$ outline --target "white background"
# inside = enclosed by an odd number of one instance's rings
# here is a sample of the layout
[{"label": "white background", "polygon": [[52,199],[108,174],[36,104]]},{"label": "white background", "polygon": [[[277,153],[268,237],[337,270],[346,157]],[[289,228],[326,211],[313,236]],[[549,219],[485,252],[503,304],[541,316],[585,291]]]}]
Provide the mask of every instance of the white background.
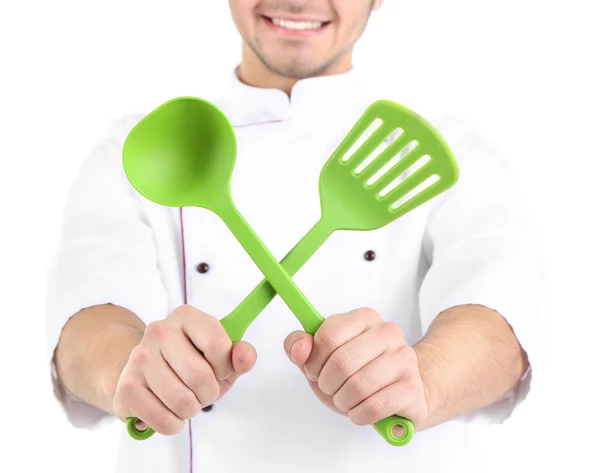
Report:
[{"label": "white background", "polygon": [[[598,53],[600,41],[596,1],[510,0],[495,2],[480,0],[385,0],[383,9],[375,14],[357,49],[355,62],[365,73],[388,78],[389,87],[405,98],[404,104],[425,115],[449,111],[465,116],[479,132],[506,152],[535,216],[546,261],[547,305],[539,327],[547,342],[544,369],[526,406],[519,410],[502,435],[517,435],[520,447],[504,454],[514,457],[515,472],[557,466],[584,472],[600,471],[597,448],[600,435],[598,426],[600,358],[597,353],[599,321],[600,221],[600,141]],[[80,458],[88,458],[88,472],[110,472],[114,434],[110,429],[93,433],[70,428],[51,396],[48,368],[44,363],[44,320],[45,270],[57,242],[60,214],[71,181],[81,161],[102,136],[110,120],[128,112],[147,112],[170,98],[186,94],[214,98],[224,78],[239,61],[240,40],[230,18],[227,0],[107,0],[97,1],[5,1],[0,8],[0,204],[1,208],[0,257],[0,364],[0,472],[73,471]]]}]

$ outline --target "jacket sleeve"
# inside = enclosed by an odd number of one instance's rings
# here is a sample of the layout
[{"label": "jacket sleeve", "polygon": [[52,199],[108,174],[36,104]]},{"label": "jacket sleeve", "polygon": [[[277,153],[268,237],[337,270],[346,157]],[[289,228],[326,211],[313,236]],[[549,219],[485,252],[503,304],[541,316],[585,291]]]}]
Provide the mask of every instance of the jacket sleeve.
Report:
[{"label": "jacket sleeve", "polygon": [[516,387],[494,404],[459,420],[471,422],[496,423],[506,420],[530,390],[533,373],[539,367],[540,357],[539,322],[543,280],[534,227],[526,205],[517,188],[516,181],[502,155],[488,143],[475,134],[467,132],[464,123],[449,117],[437,128],[447,140],[459,163],[460,175],[458,183],[441,197],[430,212],[424,236],[423,251],[430,264],[420,290],[420,318],[425,332],[437,315],[450,307],[467,304],[481,305],[495,310],[507,320],[529,358],[530,366]]},{"label": "jacket sleeve", "polygon": [[66,413],[69,422],[78,427],[94,427],[101,421],[113,419],[101,411],[81,402],[66,390],[57,380],[53,357],[62,329],[69,318],[82,309],[93,305],[111,303],[129,309],[145,322],[165,317],[167,309],[167,295],[161,280],[153,234],[138,197],[127,180],[122,168],[121,153],[124,141],[136,118],[129,116],[113,122],[105,136],[86,157],[70,189],[64,210],[59,244],[47,274],[48,287],[46,312],[47,332],[46,360],[49,366],[55,396]]}]

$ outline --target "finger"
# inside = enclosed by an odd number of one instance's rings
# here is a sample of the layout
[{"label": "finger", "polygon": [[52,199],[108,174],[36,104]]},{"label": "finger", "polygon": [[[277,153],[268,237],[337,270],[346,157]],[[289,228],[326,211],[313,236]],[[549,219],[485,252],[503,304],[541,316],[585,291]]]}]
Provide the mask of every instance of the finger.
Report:
[{"label": "finger", "polygon": [[153,362],[144,372],[144,377],[149,388],[163,403],[174,414],[182,420],[194,417],[202,408],[201,402],[190,388],[181,380],[164,359],[160,357]]},{"label": "finger", "polygon": [[333,401],[337,408],[344,412],[348,412],[371,396],[387,386],[393,384],[400,379],[401,371],[394,361],[393,357],[384,354],[376,358],[363,367],[346,380],[333,397]]},{"label": "finger", "polygon": [[309,334],[303,331],[295,331],[288,335],[284,341],[284,349],[289,359],[304,372],[304,365],[309,357],[313,347],[313,337]]},{"label": "finger", "polygon": [[372,424],[384,418],[394,415],[406,416],[406,413],[410,411],[410,407],[414,401],[414,389],[411,389],[410,381],[405,378],[393,384],[388,385],[375,393],[347,412],[349,419],[355,424],[361,426]]},{"label": "finger", "polygon": [[180,323],[184,333],[192,342],[195,347],[203,353],[204,357],[212,367],[216,377],[219,381],[230,377],[234,370],[231,361],[231,351],[233,343],[219,320],[200,311],[190,306],[181,306],[173,312],[175,320]]},{"label": "finger", "polygon": [[151,428],[160,434],[165,435],[173,435],[178,433],[184,428],[184,421],[178,417],[163,404],[157,396],[146,387],[138,385],[134,395],[132,396],[135,400],[135,404],[131,406],[131,415],[138,418],[143,422],[137,422],[136,427],[140,430],[145,430],[146,426]]},{"label": "finger", "polygon": [[313,381],[318,380],[321,370],[331,354],[339,347],[382,321],[376,312],[369,309],[359,309],[345,314],[339,314],[328,317],[319,328],[314,335],[314,345],[309,358],[305,364],[305,370],[308,378]]},{"label": "finger", "polygon": [[389,345],[385,340],[380,337],[379,331],[372,329],[362,333],[341,346],[333,352],[325,363],[321,371],[318,381],[319,386],[322,391],[329,395],[333,395],[337,393],[345,382],[360,370],[385,352]]},{"label": "finger", "polygon": [[[143,422],[136,422],[136,426],[141,430],[149,426],[157,432],[167,435],[175,434],[183,428],[183,421],[167,408],[163,402],[149,389],[145,376],[145,372],[153,367],[158,359],[162,359],[160,353],[155,344],[149,342],[145,334],[146,341],[133,349],[131,353],[127,364],[118,381],[115,396],[115,415],[125,422],[128,417],[136,417]],[[160,323],[158,333],[165,333]],[[149,332],[154,334],[154,329]]]},{"label": "finger", "polygon": [[[214,373],[213,369],[202,355],[185,335],[183,332],[177,330],[172,333],[167,341],[160,346],[160,351],[168,366],[173,370],[176,375],[193,393],[202,407],[212,403],[220,396],[220,388]],[[172,375],[170,378],[174,379]]]}]

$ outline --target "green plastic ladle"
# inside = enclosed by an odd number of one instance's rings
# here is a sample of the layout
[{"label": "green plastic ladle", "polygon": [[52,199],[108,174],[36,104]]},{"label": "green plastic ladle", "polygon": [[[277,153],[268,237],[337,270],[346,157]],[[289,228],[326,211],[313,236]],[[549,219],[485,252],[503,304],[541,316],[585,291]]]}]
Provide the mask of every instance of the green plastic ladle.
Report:
[{"label": "green plastic ladle", "polygon": [[[233,128],[219,109],[209,102],[193,97],[182,97],[165,103],[141,120],[128,136],[123,149],[123,162],[126,174],[134,187],[146,198],[162,205],[178,207],[197,206],[210,210],[220,216],[266,277],[233,313],[221,320],[233,341],[239,340],[249,325],[277,292],[309,333],[314,334],[324,319],[303,295],[291,278],[334,230],[343,228],[361,230],[379,228],[452,186],[458,177],[458,168],[447,145],[429,124],[409,110],[389,101],[375,102],[364,114],[323,168],[320,184],[323,215],[317,224],[279,264],[235,208],[230,193],[230,181],[236,157],[236,141]],[[377,182],[365,183],[362,177],[376,166],[380,167],[401,150],[410,136],[425,138],[418,145],[427,144],[435,158],[384,197],[372,195],[374,190],[379,191],[392,182],[391,175],[397,177],[418,160],[412,156],[395,165]],[[390,444],[398,446],[410,442],[414,430],[411,422],[399,416],[391,416],[373,425]],[[400,123],[412,133],[406,133],[360,172],[344,166],[348,163],[361,164],[357,156],[367,157]],[[375,119],[383,120],[383,125],[346,161],[343,155]],[[432,174],[438,178],[436,183],[399,206],[391,206]],[[128,431],[133,438],[145,440],[155,432],[149,428],[141,432],[135,427],[136,417],[127,420]],[[400,438],[392,434],[395,424],[404,427],[404,433]],[[378,210],[374,212],[367,199],[378,201]],[[334,179],[324,179],[325,174]]]}]

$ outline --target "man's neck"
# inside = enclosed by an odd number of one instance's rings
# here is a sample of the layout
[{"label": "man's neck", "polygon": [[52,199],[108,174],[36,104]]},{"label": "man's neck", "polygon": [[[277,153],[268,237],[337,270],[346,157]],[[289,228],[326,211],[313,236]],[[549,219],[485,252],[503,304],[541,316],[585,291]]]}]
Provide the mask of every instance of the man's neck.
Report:
[{"label": "man's neck", "polygon": [[[287,77],[278,74],[267,68],[263,62],[244,44],[242,60],[238,69],[238,77],[241,82],[253,87],[278,89],[283,91],[289,96],[294,85],[300,79]],[[350,56],[339,61],[333,66],[316,76],[322,76],[340,74],[349,71],[352,66],[352,61]]]}]

